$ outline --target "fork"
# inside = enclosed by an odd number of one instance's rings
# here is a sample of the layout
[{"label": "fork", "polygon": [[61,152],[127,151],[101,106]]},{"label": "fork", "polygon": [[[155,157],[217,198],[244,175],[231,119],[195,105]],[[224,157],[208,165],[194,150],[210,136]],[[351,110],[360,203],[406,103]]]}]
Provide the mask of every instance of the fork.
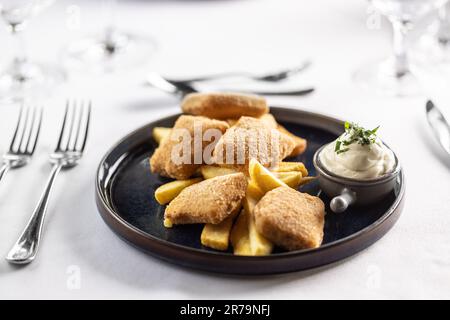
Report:
[{"label": "fork", "polygon": [[224,78],[235,77],[239,77],[246,78],[258,81],[275,82],[287,79],[291,76],[301,72],[308,68],[311,64],[311,60],[304,60],[301,64],[291,68],[283,69],[275,71],[270,73],[262,74],[255,74],[247,72],[226,72],[209,75],[200,76],[188,79],[176,80],[170,79],[169,81],[176,83],[184,83],[199,82],[219,79]]},{"label": "fork", "polygon": [[42,116],[42,108],[33,108],[22,106],[20,110],[19,116],[12,140],[8,151],[3,155],[2,164],[0,168],[0,181],[5,174],[9,171],[9,169],[22,167],[29,163],[34,152],[38,141],[41,126]]},{"label": "fork", "polygon": [[73,167],[77,165],[83,154],[88,136],[91,108],[91,101],[87,102],[67,101],[63,122],[56,147],[53,153],[50,154],[50,162],[53,166],[44,191],[31,217],[19,238],[7,255],[6,260],[15,264],[26,264],[32,262],[35,257],[39,247],[43,225],[49,198],[56,176],[63,169]]},{"label": "fork", "polygon": [[[146,79],[147,84],[164,92],[175,95],[182,98],[187,94],[192,93],[199,92],[195,87],[194,83],[186,82],[180,82],[168,80],[157,73],[153,72],[147,74]],[[228,90],[231,91],[236,91],[242,93],[250,93],[254,94],[276,96],[295,95],[299,96],[308,94],[314,91],[314,87],[308,86],[303,88],[274,91],[242,90]]]}]

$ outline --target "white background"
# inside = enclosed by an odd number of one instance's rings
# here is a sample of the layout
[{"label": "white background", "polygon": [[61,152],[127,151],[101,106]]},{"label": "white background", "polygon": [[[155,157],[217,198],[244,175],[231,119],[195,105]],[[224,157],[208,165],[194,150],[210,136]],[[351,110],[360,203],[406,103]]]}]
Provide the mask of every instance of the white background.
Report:
[{"label": "white background", "polygon": [[[24,168],[10,172],[0,184],[0,257],[4,256],[15,241],[36,204],[50,169],[46,156],[54,147],[66,97],[91,97],[94,102],[92,129],[86,154],[78,167],[60,174],[52,196],[41,249],[35,262],[23,268],[15,268],[0,258],[0,298],[237,298],[309,299],[314,298],[450,298],[450,163],[432,138],[424,114],[425,96],[403,99],[384,97],[359,89],[352,81],[352,74],[362,63],[388,55],[390,48],[390,31],[385,21],[377,31],[367,29],[367,2],[362,0],[328,1],[223,0],[219,1],[120,1],[116,22],[123,28],[152,35],[159,43],[158,55],[149,60],[149,64],[131,72],[102,77],[80,76],[57,88],[51,101],[46,102],[44,125],[37,152],[31,164]],[[316,111],[359,122],[369,127],[381,125],[380,135],[394,148],[401,160],[407,176],[407,200],[401,219],[386,236],[368,249],[339,263],[311,271],[264,277],[236,277],[199,272],[178,267],[155,259],[129,246],[112,233],[99,216],[94,203],[94,176],[99,161],[108,148],[128,132],[150,121],[178,111],[177,100],[142,85],[144,74],[152,69],[174,77],[228,70],[270,70],[299,63],[306,56],[313,60],[312,68],[293,84],[314,84],[318,91],[307,97],[269,98],[270,103]],[[99,11],[101,6],[93,1],[58,2],[31,22],[27,31],[29,56],[54,63],[65,44],[85,34],[101,31],[103,18]],[[19,110],[16,106],[0,105],[0,152],[6,151]],[[450,100],[441,80],[426,83],[434,89],[431,93],[441,108],[450,110]],[[73,30],[66,26],[68,5],[78,5],[81,10],[81,28]],[[7,62],[11,42],[6,30],[0,31],[1,62]],[[74,270],[81,278],[79,290],[68,285]]]}]

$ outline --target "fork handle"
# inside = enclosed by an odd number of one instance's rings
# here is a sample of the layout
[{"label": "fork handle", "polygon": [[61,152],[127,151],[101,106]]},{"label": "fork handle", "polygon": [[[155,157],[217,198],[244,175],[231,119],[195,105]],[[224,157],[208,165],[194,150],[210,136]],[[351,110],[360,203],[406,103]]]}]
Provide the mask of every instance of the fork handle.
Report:
[{"label": "fork handle", "polygon": [[1,182],[2,178],[6,173],[9,169],[10,167],[9,165],[5,163],[6,164],[3,164],[0,168],[0,180]]},{"label": "fork handle", "polygon": [[35,257],[38,250],[45,216],[47,210],[49,197],[56,177],[63,165],[58,163],[53,165],[53,166],[44,191],[31,217],[21,235],[15,244],[9,252],[6,258],[9,262],[16,264],[27,264],[34,260]]}]

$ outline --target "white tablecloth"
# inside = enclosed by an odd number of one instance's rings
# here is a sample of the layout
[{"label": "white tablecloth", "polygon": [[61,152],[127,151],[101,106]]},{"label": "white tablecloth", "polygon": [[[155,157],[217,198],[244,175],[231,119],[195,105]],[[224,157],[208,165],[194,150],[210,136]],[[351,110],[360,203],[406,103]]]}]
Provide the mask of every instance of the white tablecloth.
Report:
[{"label": "white tablecloth", "polygon": [[[384,56],[390,51],[390,34],[387,23],[382,20],[381,29],[367,29],[367,3],[361,0],[343,1],[322,0],[316,1],[235,0],[227,1],[121,1],[116,20],[123,28],[152,35],[159,42],[159,52],[145,68],[104,77],[85,76],[73,79],[56,90],[53,97],[46,105],[44,124],[37,152],[31,164],[19,170],[11,171],[0,184],[0,256],[5,256],[25,224],[37,201],[50,169],[46,156],[55,145],[65,97],[91,97],[94,102],[92,128],[86,154],[79,166],[60,175],[51,198],[41,249],[35,262],[23,268],[17,268],[0,259],[0,298],[230,298],[308,299],[315,298],[450,298],[450,163],[433,139],[426,123],[424,111],[425,96],[403,99],[379,96],[356,87],[352,80],[352,73],[361,63]],[[399,153],[407,178],[407,199],[401,219],[388,234],[368,249],[339,263],[311,271],[264,277],[235,277],[200,272],[175,266],[150,257],[120,240],[99,217],[94,201],[94,176],[99,161],[108,148],[128,132],[150,121],[178,111],[176,100],[142,85],[145,72],[151,69],[174,77],[228,70],[269,70],[298,63],[305,57],[312,57],[312,68],[298,79],[298,84],[315,84],[318,90],[310,96],[269,98],[271,103],[320,112],[355,121],[370,127],[381,124],[380,134]],[[58,2],[31,22],[27,34],[29,55],[54,63],[63,45],[84,34],[102,30],[100,5],[92,1]],[[0,152],[6,151],[17,116],[17,107],[0,105]],[[441,108],[450,111],[450,102],[445,91],[434,90],[435,98]],[[81,9],[79,29],[67,22],[73,9],[72,4]],[[0,35],[1,50],[12,47],[7,32],[2,29]]]}]

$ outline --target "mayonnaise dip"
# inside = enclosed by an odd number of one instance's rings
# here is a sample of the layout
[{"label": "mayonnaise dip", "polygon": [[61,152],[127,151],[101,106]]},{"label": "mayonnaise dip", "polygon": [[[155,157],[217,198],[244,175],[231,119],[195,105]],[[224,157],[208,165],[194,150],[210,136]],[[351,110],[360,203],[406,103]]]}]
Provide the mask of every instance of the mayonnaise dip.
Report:
[{"label": "mayonnaise dip", "polygon": [[379,138],[376,138],[375,142],[370,144],[362,145],[358,143],[353,143],[347,146],[348,151],[340,153],[335,152],[335,147],[336,141],[328,144],[322,150],[319,155],[319,159],[323,167],[332,173],[343,177],[362,180],[365,179],[371,179],[379,177],[393,170],[396,163],[395,157],[392,151],[383,144]]}]

